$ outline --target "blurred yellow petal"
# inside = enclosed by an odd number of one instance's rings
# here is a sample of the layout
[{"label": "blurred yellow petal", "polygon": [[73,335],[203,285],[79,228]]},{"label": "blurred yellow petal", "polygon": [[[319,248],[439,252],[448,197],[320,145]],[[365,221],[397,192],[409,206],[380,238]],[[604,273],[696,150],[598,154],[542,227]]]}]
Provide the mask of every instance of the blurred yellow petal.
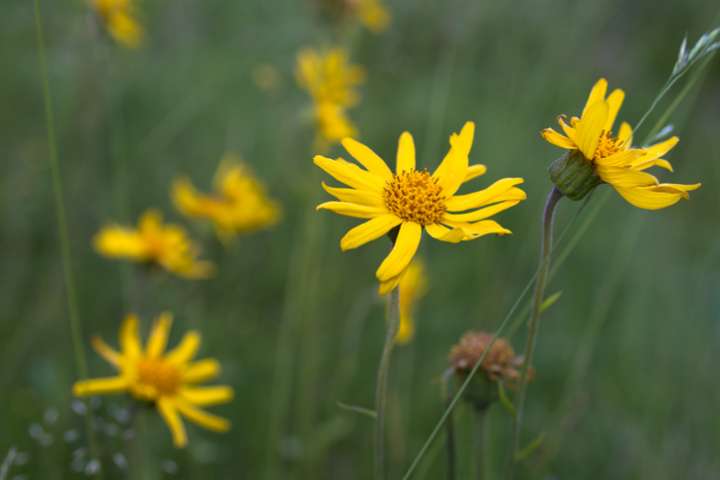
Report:
[{"label": "blurred yellow petal", "polygon": [[126,257],[137,260],[143,260],[146,256],[146,250],[145,245],[137,231],[123,227],[115,225],[102,228],[94,238],[93,242],[95,249],[101,254],[110,257]]},{"label": "blurred yellow petal", "polygon": [[139,337],[138,326],[139,321],[137,316],[134,314],[128,314],[122,323],[119,335],[121,351],[125,357],[134,358],[139,356],[142,348]]},{"label": "blurred yellow petal", "polygon": [[112,348],[99,337],[95,336],[91,338],[91,345],[96,351],[101,356],[107,361],[116,367],[121,367],[121,354]]},{"label": "blurred yellow petal", "polygon": [[174,400],[174,405],[180,413],[189,420],[204,428],[218,432],[227,432],[230,428],[230,422],[223,418],[206,412],[193,406],[192,404],[180,398]]},{"label": "blurred yellow petal", "polygon": [[234,395],[233,389],[227,386],[213,386],[211,387],[192,387],[184,388],[181,392],[181,396],[187,401],[195,405],[203,406],[218,405],[216,404],[227,403],[233,399]]},{"label": "blurred yellow petal", "polygon": [[146,356],[153,358],[160,356],[164,353],[167,343],[169,333],[173,320],[172,315],[168,312],[163,312],[156,320],[148,339],[146,349]]},{"label": "blurred yellow petal", "polygon": [[193,330],[186,333],[179,344],[166,355],[167,360],[176,364],[183,364],[190,361],[196,354],[200,344],[201,338],[199,332]]},{"label": "blurred yellow petal", "polygon": [[183,378],[186,383],[197,383],[212,379],[218,376],[220,372],[220,365],[218,361],[214,359],[203,359],[189,365],[184,372]]},{"label": "blurred yellow petal", "polygon": [[100,378],[84,380],[76,382],[73,386],[73,395],[78,396],[85,396],[96,395],[113,394],[125,392],[128,388],[128,384],[126,379],[122,377],[108,377],[106,378]]},{"label": "blurred yellow petal", "polygon": [[174,401],[168,398],[162,398],[157,402],[158,410],[171,432],[175,447],[182,448],[187,445],[187,435],[184,426],[180,417]]}]

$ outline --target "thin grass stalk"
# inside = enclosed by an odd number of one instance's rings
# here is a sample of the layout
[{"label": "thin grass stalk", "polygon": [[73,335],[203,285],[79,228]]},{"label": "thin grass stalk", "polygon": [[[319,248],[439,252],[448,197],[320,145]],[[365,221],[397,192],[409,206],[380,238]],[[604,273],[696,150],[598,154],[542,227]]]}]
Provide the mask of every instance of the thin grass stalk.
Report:
[{"label": "thin grass stalk", "polygon": [[[452,410],[445,425],[446,429],[446,442],[447,464],[447,480],[455,480],[456,476],[456,467],[457,459],[455,441],[454,422]],[[453,398],[451,386],[451,377],[453,373],[452,369],[447,370],[443,376],[443,387],[446,406],[449,406]]]},{"label": "thin grass stalk", "polygon": [[[39,0],[34,0],[34,12],[38,61],[41,74],[49,156],[49,164],[51,173],[54,199],[58,228],[67,306],[71,333],[72,344],[77,372],[80,379],[85,379],[88,375],[87,364],[82,343],[82,330],[77,303],[67,222],[56,137],[53,106],[50,88],[43,26]],[[85,417],[85,431],[92,457],[99,460],[98,451],[94,434],[94,422],[92,410],[86,402],[88,413]],[[102,478],[102,467],[97,472],[96,478]]]},{"label": "thin grass stalk", "polygon": [[377,375],[376,394],[375,402],[376,410],[375,439],[375,479],[380,480],[385,478],[386,471],[385,460],[385,419],[389,372],[392,353],[395,341],[395,336],[399,326],[399,287],[395,287],[388,295],[386,313],[387,332]]},{"label": "thin grass stalk", "polygon": [[540,246],[541,254],[540,264],[535,286],[531,315],[528,325],[528,331],[517,399],[517,411],[513,419],[512,446],[508,478],[512,479],[514,474],[515,456],[519,450],[525,401],[527,393],[527,387],[528,373],[531,365],[537,338],[541,310],[548,274],[550,270],[554,223],[556,207],[563,194],[554,186],[547,198],[543,213],[541,242]]}]

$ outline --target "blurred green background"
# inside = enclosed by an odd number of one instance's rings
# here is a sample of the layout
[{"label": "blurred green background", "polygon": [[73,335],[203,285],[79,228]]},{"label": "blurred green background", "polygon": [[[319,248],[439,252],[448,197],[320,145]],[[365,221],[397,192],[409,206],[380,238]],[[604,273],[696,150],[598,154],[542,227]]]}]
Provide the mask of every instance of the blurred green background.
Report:
[{"label": "blurred green background", "polygon": [[[219,357],[224,368],[220,381],[236,388],[234,402],[212,410],[233,420],[232,432],[221,435],[191,427],[189,448],[174,451],[164,424],[152,414],[127,442],[111,426],[121,421],[129,399],[105,397],[97,407],[108,478],[125,478],[121,458],[143,464],[144,478],[371,478],[372,420],[338,408],[337,402],[371,407],[384,329],[384,308],[375,295],[374,271],[389,247],[380,240],[351,253],[340,253],[339,238],[354,221],[313,209],[325,196],[318,185],[325,176],[311,164],[313,131],[307,121],[308,97],[296,87],[292,72],[299,48],[344,43],[368,73],[360,104],[350,112],[364,140],[386,159],[394,159],[397,136],[405,129],[415,134],[420,166],[434,168],[446,151],[448,135],[470,119],[478,125],[472,160],[490,167],[480,186],[506,176],[524,176],[529,200],[498,218],[514,235],[451,245],[424,239],[421,253],[428,266],[430,289],[418,307],[416,339],[394,353],[388,425],[390,478],[401,477],[444,410],[440,381],[449,349],[466,329],[495,330],[536,269],[542,199],[550,187],[545,168],[560,153],[537,135],[561,113],[578,112],[593,81],[602,76],[628,93],[620,118],[636,123],[671,71],[683,35],[693,40],[718,24],[718,4],[710,0],[575,2],[386,1],[394,19],[389,31],[377,36],[361,29],[348,34],[322,17],[313,1],[144,0],[139,8],[148,36],[138,51],[127,51],[108,41],[85,3],[41,1],[80,313],[85,337],[98,333],[113,344],[124,313],[138,310],[145,325],[165,308],[176,314],[172,344],[190,327],[203,330],[203,355]],[[716,369],[720,338],[720,225],[718,217],[720,170],[720,62],[714,61],[671,119],[682,141],[669,157],[677,173],[661,175],[668,182],[705,184],[689,201],[660,212],[639,211],[612,194],[551,282],[547,292],[563,291],[562,298],[543,318],[527,412],[527,441],[545,431],[543,445],[522,465],[523,478],[720,478],[720,388]],[[8,0],[0,17],[0,142],[5,169],[0,179],[2,260],[0,276],[0,456],[14,445],[23,455],[8,478],[74,478],[82,443],[82,420],[71,408],[70,384],[77,379],[64,294],[31,1]],[[93,251],[89,239],[107,221],[134,223],[145,207],[160,207],[169,219],[185,222],[170,204],[169,189],[173,177],[185,173],[206,190],[221,156],[229,149],[240,153],[284,206],[284,220],[274,229],[244,236],[225,249],[208,230],[190,227],[219,269],[208,281],[185,281],[102,258]],[[487,419],[485,461],[488,478],[499,478],[506,458],[511,417],[496,405]],[[464,404],[456,411],[461,479],[474,473],[473,415]],[[444,478],[445,466],[442,435],[422,462],[416,478]],[[278,69],[281,81],[271,92],[257,88],[252,72],[265,63]],[[91,377],[112,374],[85,341]],[[562,203],[559,214],[560,230],[571,220],[580,204]],[[570,238],[599,202],[595,197],[571,229]],[[667,105],[667,100],[639,133],[641,139]],[[524,343],[522,327],[511,339],[518,351]]]}]

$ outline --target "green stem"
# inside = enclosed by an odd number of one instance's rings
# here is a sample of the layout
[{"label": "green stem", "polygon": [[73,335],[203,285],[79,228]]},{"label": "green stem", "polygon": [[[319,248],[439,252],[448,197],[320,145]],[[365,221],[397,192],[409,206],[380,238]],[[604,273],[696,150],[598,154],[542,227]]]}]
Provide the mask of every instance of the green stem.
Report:
[{"label": "green stem", "polygon": [[[34,0],[34,12],[39,69],[41,73],[49,155],[49,160],[55,203],[67,305],[75,362],[79,379],[87,378],[88,370],[82,342],[82,330],[78,311],[67,223],[56,138],[53,107],[50,89],[42,20],[39,0]],[[92,408],[87,404],[87,414],[85,418],[85,429],[92,457],[99,460],[98,451],[95,441],[93,423]],[[102,468],[98,470],[97,478],[102,478]]]},{"label": "green stem", "polygon": [[[456,476],[456,457],[455,438],[453,417],[451,412],[445,425],[446,427],[446,438],[447,464],[447,480],[455,480]],[[453,393],[451,387],[451,377],[454,372],[451,368],[443,376],[443,383],[446,407],[449,407],[453,398]]]},{"label": "green stem", "polygon": [[475,439],[474,446],[474,453],[476,464],[476,479],[481,480],[485,477],[484,473],[485,465],[485,447],[484,443],[485,425],[485,419],[486,409],[481,410],[476,409],[474,413],[475,419],[475,424],[474,435]]},{"label": "green stem", "polygon": [[394,345],[395,337],[399,324],[399,288],[395,287],[388,296],[386,313],[387,323],[387,331],[383,350],[377,376],[376,393],[376,403],[375,448],[375,476],[376,480],[384,479],[386,471],[385,468],[384,448],[385,438],[385,412],[386,408],[389,371],[392,352]]},{"label": "green stem", "polygon": [[531,315],[528,325],[528,332],[522,369],[517,399],[517,412],[513,419],[513,437],[508,479],[513,479],[516,452],[519,452],[522,425],[527,388],[528,373],[531,365],[537,338],[539,322],[547,277],[550,269],[554,222],[556,207],[563,195],[554,186],[547,198],[543,214],[541,245],[541,258],[535,286]]}]

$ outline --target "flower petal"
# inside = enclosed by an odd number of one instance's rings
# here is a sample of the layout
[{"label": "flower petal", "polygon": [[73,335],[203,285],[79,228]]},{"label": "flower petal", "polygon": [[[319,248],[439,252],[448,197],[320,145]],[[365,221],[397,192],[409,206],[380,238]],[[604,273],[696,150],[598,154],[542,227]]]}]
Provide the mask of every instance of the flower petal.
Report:
[{"label": "flower petal", "polygon": [[213,431],[220,432],[227,432],[230,428],[230,422],[223,418],[209,413],[195,407],[188,402],[180,398],[176,398],[174,402],[176,407],[187,419],[200,426]]},{"label": "flower petal", "polygon": [[200,345],[201,339],[199,332],[193,330],[186,333],[179,344],[165,356],[166,360],[175,364],[183,364],[191,360],[195,355]]},{"label": "flower petal", "polygon": [[508,235],[512,233],[510,230],[503,227],[495,221],[489,220],[484,220],[476,223],[462,223],[448,222],[449,225],[460,228],[465,234],[464,241],[471,240],[490,234]]},{"label": "flower petal", "polygon": [[218,361],[214,359],[203,359],[189,365],[183,374],[183,381],[187,383],[199,383],[216,377],[220,372],[221,367]]},{"label": "flower petal", "polygon": [[587,159],[593,159],[598,143],[608,117],[608,112],[609,108],[607,102],[601,101],[591,105],[583,115],[577,126],[576,133],[576,142],[579,149]]},{"label": "flower petal", "polygon": [[642,150],[643,154],[633,165],[634,169],[639,165],[651,162],[663,156],[676,146],[679,141],[678,137],[674,136],[664,141],[643,149]]},{"label": "flower petal", "polygon": [[371,219],[349,230],[342,238],[340,242],[341,249],[345,251],[356,248],[363,245],[384,235],[403,221],[394,214],[385,214]]},{"label": "flower petal", "polygon": [[391,170],[382,158],[377,155],[374,151],[367,146],[351,138],[346,138],[342,140],[342,144],[348,152],[354,158],[370,172],[373,174],[386,180],[391,180],[393,175]]},{"label": "flower petal", "polygon": [[581,118],[584,118],[590,107],[599,102],[604,101],[608,85],[606,78],[600,78],[595,84],[592,89],[588,97],[582,113]]},{"label": "flower petal", "polygon": [[622,188],[642,186],[653,186],[659,183],[656,177],[648,173],[624,168],[598,167],[596,171],[602,180],[617,188]]},{"label": "flower petal", "polygon": [[607,98],[608,110],[608,114],[604,128],[605,131],[610,132],[616,119],[618,113],[623,103],[625,96],[624,90],[619,89],[615,89]]},{"label": "flower petal", "polygon": [[316,155],[313,160],[316,165],[337,180],[351,187],[361,190],[380,191],[384,188],[385,180],[382,178],[362,169],[355,164],[348,162],[341,158],[334,160],[320,155]]},{"label": "flower petal", "polygon": [[467,194],[454,196],[446,200],[446,207],[448,211],[453,211],[457,212],[479,207],[491,202],[498,196],[505,193],[516,185],[524,183],[524,179],[520,178],[505,178],[494,182],[491,186],[479,191]]},{"label": "flower petal", "polygon": [[385,281],[380,282],[378,290],[378,295],[385,295],[397,287],[402,278],[406,271],[405,269],[402,273]]},{"label": "flower petal", "polygon": [[156,358],[164,353],[167,343],[169,332],[172,324],[173,316],[168,312],[163,312],[156,320],[148,339],[146,347],[146,355],[151,358]]},{"label": "flower petal", "polygon": [[187,444],[187,435],[184,426],[176,408],[175,403],[170,399],[162,396],[157,403],[158,410],[171,432],[174,445],[179,448],[185,447]]},{"label": "flower petal", "polygon": [[109,377],[84,380],[76,382],[73,386],[73,395],[78,396],[87,396],[120,393],[126,391],[128,387],[128,383],[126,379],[117,375],[116,377]]},{"label": "flower petal", "polygon": [[346,216],[358,218],[371,218],[383,215],[388,213],[384,207],[363,205],[347,202],[329,201],[321,204],[316,207],[317,210],[329,210],[335,213]]},{"label": "flower petal", "polygon": [[402,223],[393,248],[390,253],[384,260],[376,272],[377,278],[382,282],[398,275],[407,268],[418,248],[422,235],[422,228],[419,224],[411,222]]},{"label": "flower petal", "polygon": [[642,209],[651,210],[655,210],[665,208],[675,204],[680,200],[689,198],[687,191],[693,190],[698,188],[702,185],[698,183],[693,185],[684,185],[662,184],[646,187],[633,187],[623,188],[615,187],[615,190],[627,201],[634,206]]},{"label": "flower petal", "polygon": [[425,226],[425,231],[432,237],[438,240],[450,243],[458,243],[462,241],[465,235],[461,228],[449,228],[438,223]]},{"label": "flower petal", "polygon": [[416,166],[416,155],[414,141],[412,135],[408,132],[403,132],[400,136],[397,150],[396,167],[396,174],[398,174],[415,170]]},{"label": "flower petal", "polygon": [[443,216],[443,222],[459,222],[461,223],[474,222],[488,218],[498,213],[508,209],[520,203],[520,200],[515,200],[513,201],[505,201],[467,213],[457,214],[445,213]]},{"label": "flower petal", "polygon": [[139,357],[141,350],[141,345],[138,332],[138,317],[134,314],[128,314],[125,319],[121,327],[119,335],[121,350],[124,356],[131,358],[135,358]]},{"label": "flower petal", "polygon": [[486,166],[482,164],[476,164],[474,165],[470,165],[467,170],[465,178],[463,181],[463,183],[467,182],[477,177],[481,176],[485,174],[487,170]]},{"label": "flower petal", "polygon": [[473,142],[475,126],[474,122],[466,122],[459,135],[452,134],[450,140],[451,147],[441,163],[433,173],[433,177],[442,188],[445,195],[449,197],[455,193],[463,182],[467,174],[469,162],[469,155]]},{"label": "flower petal", "polygon": [[382,195],[376,191],[360,190],[352,188],[341,188],[331,187],[323,182],[321,184],[324,190],[335,197],[339,200],[345,202],[354,203],[362,205],[375,206],[379,206],[384,205]]},{"label": "flower petal", "polygon": [[121,366],[122,356],[99,337],[95,336],[91,338],[91,346],[95,349],[97,353],[114,366],[119,368]]},{"label": "flower petal", "polygon": [[545,128],[541,133],[542,137],[548,142],[558,147],[566,149],[578,149],[574,142],[567,137],[557,132],[551,128]]},{"label": "flower petal", "polygon": [[190,387],[182,389],[180,393],[185,400],[195,405],[206,406],[226,403],[232,400],[234,396],[234,393],[232,388],[228,386],[212,386],[210,387]]}]

